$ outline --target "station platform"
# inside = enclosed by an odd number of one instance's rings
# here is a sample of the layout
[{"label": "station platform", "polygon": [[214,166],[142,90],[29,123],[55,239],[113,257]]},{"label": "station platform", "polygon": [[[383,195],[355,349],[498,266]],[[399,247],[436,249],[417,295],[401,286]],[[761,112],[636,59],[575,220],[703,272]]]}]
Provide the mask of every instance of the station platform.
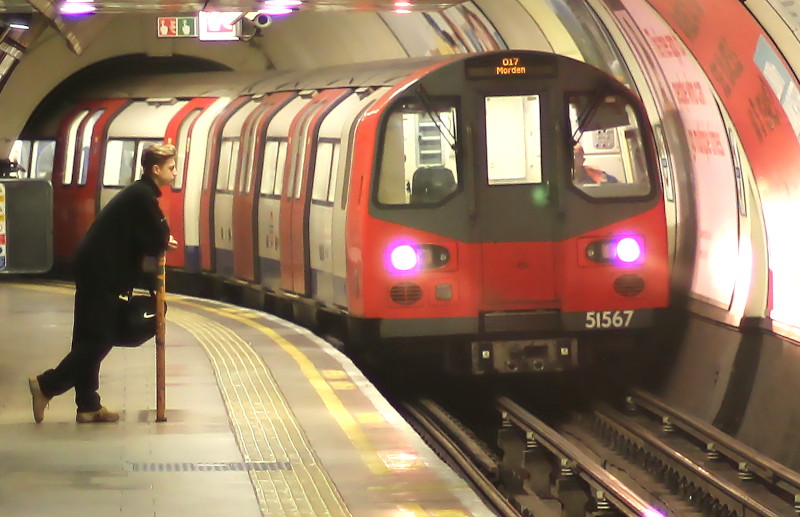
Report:
[{"label": "station platform", "polygon": [[70,348],[74,293],[72,284],[0,278],[0,482],[0,514],[4,517],[69,516],[350,516],[493,516],[469,487],[441,461],[344,355],[309,331],[264,313],[201,299],[169,294],[166,348],[166,422],[156,422],[155,349],[153,340],[136,349],[114,348],[102,364],[99,392],[104,405],[122,414],[118,423],[77,424],[73,390],[51,400],[43,422],[34,424],[27,378],[57,365]]}]

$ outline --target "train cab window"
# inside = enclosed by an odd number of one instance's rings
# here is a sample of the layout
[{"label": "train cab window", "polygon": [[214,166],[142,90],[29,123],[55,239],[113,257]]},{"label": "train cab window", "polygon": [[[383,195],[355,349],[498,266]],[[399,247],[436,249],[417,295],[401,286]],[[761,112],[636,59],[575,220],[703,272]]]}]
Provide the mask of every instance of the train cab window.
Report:
[{"label": "train cab window", "polygon": [[88,115],[89,111],[83,110],[77,114],[70,124],[67,133],[67,139],[66,154],[62,176],[62,182],[65,186],[71,184],[74,174],[74,167],[75,151],[78,145],[77,139],[80,126],[84,118]]},{"label": "train cab window", "polygon": [[136,142],[132,140],[109,140],[106,147],[103,177],[103,186],[108,187],[123,187],[129,184],[133,181],[135,167],[134,162],[136,147]]},{"label": "train cab window", "polygon": [[569,118],[572,136],[570,143],[572,154],[571,175],[573,185],[590,197],[601,198],[639,197],[649,195],[652,187],[647,165],[640,126],[634,105],[621,95],[573,95],[568,98]]},{"label": "train cab window", "polygon": [[91,115],[84,127],[80,149],[79,173],[78,182],[79,185],[85,185],[87,181],[90,151],[92,137],[94,126],[105,110],[99,110]]},{"label": "train cab window", "polygon": [[509,185],[542,183],[541,128],[541,101],[539,95],[521,95],[517,96],[485,96],[485,112],[487,171],[489,185]]},{"label": "train cab window", "polygon": [[442,203],[458,189],[458,174],[455,149],[457,121],[457,114],[455,106],[442,103],[420,98],[420,101],[409,101],[401,104],[387,117],[383,137],[381,152],[381,161],[377,185],[377,201],[382,204],[420,206]]}]

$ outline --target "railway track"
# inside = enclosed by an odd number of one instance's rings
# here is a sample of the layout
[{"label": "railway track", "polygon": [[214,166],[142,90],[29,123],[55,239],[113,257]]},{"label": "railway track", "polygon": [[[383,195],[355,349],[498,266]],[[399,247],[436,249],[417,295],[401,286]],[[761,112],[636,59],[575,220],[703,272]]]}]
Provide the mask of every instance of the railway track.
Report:
[{"label": "railway track", "polygon": [[406,404],[406,409],[428,439],[473,485],[498,514],[504,516],[529,515],[540,517],[633,516],[787,517],[800,514],[800,475],[693,417],[678,413],[651,395],[634,389],[620,411],[604,403],[594,404],[590,410],[575,412],[567,419],[552,423],[545,422],[507,396],[498,396],[493,403],[501,418],[494,448],[489,448],[443,408],[429,399]]}]

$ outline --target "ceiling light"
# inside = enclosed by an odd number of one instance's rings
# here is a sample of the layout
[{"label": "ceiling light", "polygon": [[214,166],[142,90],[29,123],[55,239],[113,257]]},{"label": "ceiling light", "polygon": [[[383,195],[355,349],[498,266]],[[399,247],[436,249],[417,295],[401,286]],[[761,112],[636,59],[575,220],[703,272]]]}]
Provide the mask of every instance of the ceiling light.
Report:
[{"label": "ceiling light", "polygon": [[67,0],[59,9],[60,13],[64,15],[75,15],[88,14],[93,12],[96,10],[96,6],[92,2]]},{"label": "ceiling light", "polygon": [[262,14],[270,15],[271,16],[288,14],[293,12],[293,10],[287,7],[269,6],[264,8],[257,11]]},{"label": "ceiling light", "polygon": [[301,0],[265,0],[263,5],[267,8],[277,7],[286,8],[297,7],[303,4]]}]

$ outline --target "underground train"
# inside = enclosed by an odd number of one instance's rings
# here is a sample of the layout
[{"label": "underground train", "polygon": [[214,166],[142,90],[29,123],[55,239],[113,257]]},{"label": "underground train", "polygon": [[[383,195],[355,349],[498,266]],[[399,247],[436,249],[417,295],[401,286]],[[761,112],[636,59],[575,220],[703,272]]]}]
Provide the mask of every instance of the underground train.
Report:
[{"label": "underground train", "polygon": [[[609,336],[627,336],[652,326],[655,312],[668,305],[668,257],[666,224],[653,137],[643,105],[633,92],[602,70],[567,57],[532,51],[504,51],[352,64],[301,72],[203,72],[118,78],[87,87],[52,123],[56,263],[68,263],[78,241],[107,201],[142,173],[138,164],[143,148],[154,142],[174,143],[178,150],[178,177],[159,200],[180,248],[168,254],[168,284],[180,277],[236,288],[284,316],[324,332],[340,331],[350,344],[477,374],[567,370],[581,366],[593,347]],[[28,127],[31,150],[46,130]]]}]

